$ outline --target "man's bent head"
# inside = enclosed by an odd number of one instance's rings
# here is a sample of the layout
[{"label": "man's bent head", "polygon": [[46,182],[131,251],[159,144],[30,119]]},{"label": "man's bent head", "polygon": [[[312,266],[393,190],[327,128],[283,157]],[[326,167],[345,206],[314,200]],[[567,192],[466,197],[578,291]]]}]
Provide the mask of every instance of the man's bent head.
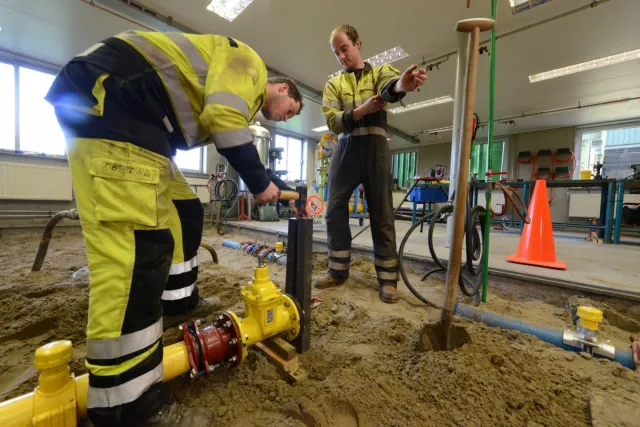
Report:
[{"label": "man's bent head", "polygon": [[267,90],[268,94],[261,111],[264,116],[267,120],[278,121],[286,121],[301,113],[303,107],[302,98],[299,90],[295,83],[292,79],[285,77],[274,77],[267,80]]}]

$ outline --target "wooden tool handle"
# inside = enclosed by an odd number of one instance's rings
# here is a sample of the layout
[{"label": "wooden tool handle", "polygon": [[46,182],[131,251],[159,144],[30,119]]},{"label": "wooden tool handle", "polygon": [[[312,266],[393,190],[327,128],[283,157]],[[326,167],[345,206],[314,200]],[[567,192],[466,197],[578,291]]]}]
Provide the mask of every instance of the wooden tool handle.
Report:
[{"label": "wooden tool handle", "polygon": [[479,28],[481,32],[487,31],[492,29],[495,25],[495,21],[491,19],[481,18],[474,18],[463,20],[458,22],[456,29],[456,31],[461,32],[470,32],[474,30],[474,28]]},{"label": "wooden tool handle", "polygon": [[279,197],[280,200],[298,200],[300,197],[299,193],[294,191],[281,191]]}]

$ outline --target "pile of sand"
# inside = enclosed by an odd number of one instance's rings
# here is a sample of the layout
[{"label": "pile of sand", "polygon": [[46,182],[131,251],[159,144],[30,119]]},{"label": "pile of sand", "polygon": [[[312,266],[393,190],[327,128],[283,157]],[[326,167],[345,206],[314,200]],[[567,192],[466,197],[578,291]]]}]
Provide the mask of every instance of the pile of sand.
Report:
[{"label": "pile of sand", "polygon": [[[338,426],[342,427],[363,426],[495,425],[550,426],[589,425],[588,399],[591,393],[604,393],[621,397],[640,393],[640,375],[617,364],[563,351],[520,332],[495,330],[467,320],[457,321],[469,331],[472,342],[452,352],[418,352],[417,343],[421,325],[437,320],[438,310],[424,308],[403,286],[401,303],[390,305],[380,303],[375,288],[375,272],[370,261],[361,257],[353,261],[352,277],[343,287],[317,292],[325,301],[313,311],[312,349],[300,357],[309,379],[297,384],[288,384],[262,356],[252,353],[242,366],[217,373],[212,377],[195,381],[177,380],[170,384],[171,390],[181,403],[211,407],[216,415],[216,426]],[[80,233],[57,233],[41,273],[28,272],[37,247],[38,234],[0,239],[0,257],[5,261],[0,272],[2,302],[0,340],[0,399],[6,399],[31,390],[37,382],[37,372],[31,367],[35,348],[56,339],[71,339],[74,343],[74,370],[81,373],[88,294],[86,282],[71,280],[71,273],[86,264]],[[527,286],[499,283],[492,287],[490,302],[484,308],[557,327],[570,327],[569,294],[547,287],[548,295],[531,296]],[[249,279],[256,260],[235,250],[219,249],[220,265],[212,264],[207,253],[202,251],[199,284],[202,295],[219,295],[225,308],[242,309],[239,287]],[[605,330],[616,344],[623,345],[629,332],[605,322]],[[314,254],[314,274],[320,274],[328,266],[325,254]],[[285,268],[274,264],[271,268],[273,282],[284,285]],[[419,283],[420,290],[437,295],[441,290],[441,283]],[[629,304],[607,299],[607,307],[616,307],[629,318]],[[208,237],[204,239],[218,247],[221,239]],[[605,303],[593,297],[596,304]]]}]

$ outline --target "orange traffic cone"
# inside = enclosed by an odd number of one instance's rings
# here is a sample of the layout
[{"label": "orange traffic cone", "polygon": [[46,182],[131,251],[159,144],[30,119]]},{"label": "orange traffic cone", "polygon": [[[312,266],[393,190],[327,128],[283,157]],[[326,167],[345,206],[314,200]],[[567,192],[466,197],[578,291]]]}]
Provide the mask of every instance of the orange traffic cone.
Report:
[{"label": "orange traffic cone", "polygon": [[535,186],[531,203],[528,210],[529,213],[530,223],[525,225],[521,237],[517,254],[510,255],[505,259],[510,262],[566,270],[567,266],[565,262],[556,260],[554,241],[551,218],[547,194],[546,180],[537,180]]}]

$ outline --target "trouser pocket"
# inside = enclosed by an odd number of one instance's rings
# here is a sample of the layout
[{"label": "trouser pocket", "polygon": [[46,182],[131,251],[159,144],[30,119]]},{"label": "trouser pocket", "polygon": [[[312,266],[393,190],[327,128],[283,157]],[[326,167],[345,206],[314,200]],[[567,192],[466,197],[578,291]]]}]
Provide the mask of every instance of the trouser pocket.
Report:
[{"label": "trouser pocket", "polygon": [[114,160],[103,157],[94,157],[91,162],[90,173],[93,177],[93,196],[95,200],[94,218],[99,221],[112,222],[125,222],[139,224],[151,227],[159,226],[158,211],[158,186],[160,178],[160,172],[158,167],[130,160]]}]

